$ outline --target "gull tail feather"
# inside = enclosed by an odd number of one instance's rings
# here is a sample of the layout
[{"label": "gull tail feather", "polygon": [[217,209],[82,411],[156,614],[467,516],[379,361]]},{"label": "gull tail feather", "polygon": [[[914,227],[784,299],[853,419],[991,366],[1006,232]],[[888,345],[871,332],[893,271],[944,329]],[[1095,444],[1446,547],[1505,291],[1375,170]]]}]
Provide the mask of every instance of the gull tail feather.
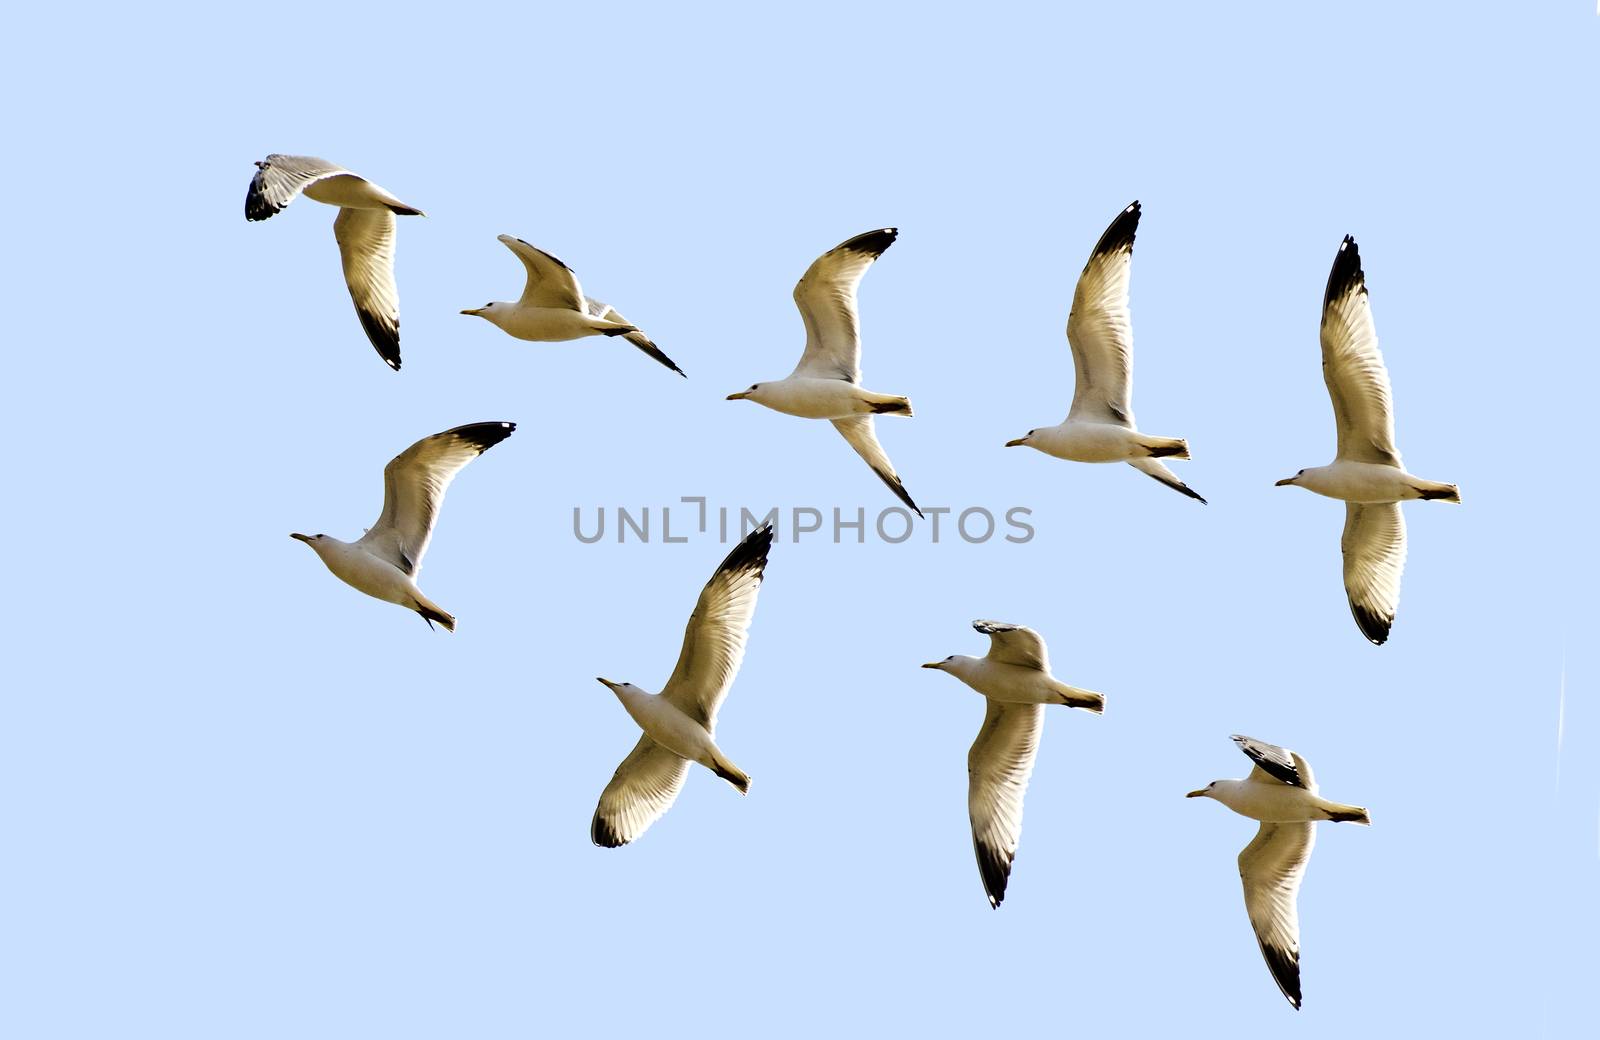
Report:
[{"label": "gull tail feather", "polygon": [[744,772],[718,752],[711,760],[710,767],[717,775],[731,784],[743,795],[748,794],[751,778]]},{"label": "gull tail feather", "polygon": [[1334,803],[1329,803],[1322,807],[1327,819],[1334,822],[1351,822],[1365,826],[1370,826],[1370,818],[1368,810],[1364,807]]},{"label": "gull tail feather", "polygon": [[1419,481],[1418,489],[1423,500],[1439,500],[1459,504],[1461,500],[1459,490],[1456,485],[1429,481]]},{"label": "gull tail feather", "polygon": [[1157,458],[1169,457],[1183,459],[1190,458],[1189,450],[1186,442],[1183,438],[1172,438],[1145,436],[1140,436],[1139,441],[1140,446],[1146,450],[1148,457]]},{"label": "gull tail feather", "polygon": [[872,414],[884,414],[905,416],[909,417],[913,415],[912,405],[908,398],[901,396],[872,394],[867,396],[867,402]]},{"label": "gull tail feather", "polygon": [[1055,691],[1061,698],[1059,703],[1072,707],[1080,708],[1096,714],[1103,714],[1105,701],[1104,695],[1097,692],[1057,683]]},{"label": "gull tail feather", "polygon": [[433,622],[438,622],[446,631],[455,632],[456,618],[424,597],[418,597],[413,608],[432,627]]}]

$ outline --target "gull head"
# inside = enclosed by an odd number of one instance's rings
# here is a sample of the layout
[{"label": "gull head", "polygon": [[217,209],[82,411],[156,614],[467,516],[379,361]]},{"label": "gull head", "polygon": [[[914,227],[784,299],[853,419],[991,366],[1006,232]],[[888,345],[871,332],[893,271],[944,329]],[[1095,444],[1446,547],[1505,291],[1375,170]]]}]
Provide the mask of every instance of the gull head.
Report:
[{"label": "gull head", "polygon": [[478,316],[497,324],[499,316],[512,309],[511,305],[501,302],[490,302],[479,308],[471,308],[460,311],[462,315]]},{"label": "gull head", "polygon": [[1014,439],[1006,442],[1004,446],[1008,447],[1023,446],[1028,445],[1029,439],[1038,431],[1034,430],[1030,430],[1027,434],[1020,438]]},{"label": "gull head", "polygon": [[1204,788],[1186,793],[1185,798],[1207,797],[1211,797],[1216,786],[1216,781],[1213,781]]},{"label": "gull head", "polygon": [[726,397],[726,400],[732,401],[741,400],[759,400],[759,396],[763,384],[752,384],[747,390],[731,394]]},{"label": "gull head", "polygon": [[637,687],[630,683],[616,683],[602,677],[597,677],[597,681],[604,685],[614,693],[620,696],[625,692],[635,692],[640,693],[644,692]]},{"label": "gull head", "polygon": [[1293,476],[1276,481],[1274,486],[1282,487],[1283,486],[1297,486],[1299,481],[1306,474],[1303,468]]}]

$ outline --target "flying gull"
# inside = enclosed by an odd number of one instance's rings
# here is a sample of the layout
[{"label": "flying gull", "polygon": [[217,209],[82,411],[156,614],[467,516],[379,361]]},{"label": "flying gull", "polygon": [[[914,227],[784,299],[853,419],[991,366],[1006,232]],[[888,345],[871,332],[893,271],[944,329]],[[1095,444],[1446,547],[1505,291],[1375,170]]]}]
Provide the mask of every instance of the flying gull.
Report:
[{"label": "flying gull", "polygon": [[1062,684],[1051,675],[1044,640],[1032,628],[978,619],[972,626],[992,639],[986,657],[953,656],[921,666],[948,672],[987,698],[986,718],[968,756],[969,808],[974,848],[982,881],[992,907],[998,908],[1003,899],[1021,831],[1023,799],[1034,766],[1046,704],[1061,704],[1102,714],[1104,702],[1102,694]]},{"label": "flying gull", "polygon": [[866,270],[897,238],[897,228],[885,228],[857,235],[816,259],[797,284],[793,294],[807,333],[803,355],[793,372],[782,380],[754,384],[747,390],[728,395],[727,400],[749,400],[785,414],[806,418],[828,420],[902,502],[922,516],[875,436],[874,414],[913,415],[908,398],[874,393],[861,387],[857,286]]},{"label": "flying gull", "polygon": [[1236,734],[1232,739],[1255,764],[1245,780],[1218,780],[1186,795],[1216,799],[1235,812],[1262,822],[1256,838],[1241,852],[1238,860],[1247,912],[1267,964],[1284,995],[1297,1010],[1301,1005],[1297,898],[1314,842],[1313,821],[1326,820],[1371,825],[1366,808],[1322,800],[1309,765],[1295,752]]},{"label": "flying gull", "polygon": [[1296,486],[1346,502],[1346,520],[1341,541],[1344,579],[1352,615],[1363,634],[1376,645],[1385,643],[1395,618],[1406,551],[1405,525],[1399,502],[1415,499],[1461,502],[1457,486],[1421,479],[1406,472],[1395,444],[1390,381],[1379,349],[1358,249],[1354,239],[1346,235],[1334,261],[1326,287],[1320,333],[1324,378],[1332,401],[1337,428],[1337,453],[1333,464],[1300,470],[1296,475],[1276,482],[1276,486]]},{"label": "flying gull", "polygon": [[1131,401],[1132,332],[1129,299],[1132,247],[1142,208],[1136,200],[1117,216],[1101,237],[1078,280],[1066,329],[1076,372],[1075,390],[1067,419],[1055,426],[1030,430],[1025,436],[1007,442],[1006,447],[1029,446],[1053,457],[1087,463],[1125,462],[1169,487],[1204,504],[1206,500],[1180,480],[1160,459],[1166,457],[1189,459],[1188,445],[1184,439],[1150,436],[1137,432]]},{"label": "flying gull", "polygon": [[482,317],[517,339],[543,342],[566,341],[595,335],[620,336],[669,369],[684,377],[684,372],[641,331],[609,305],[584,295],[576,275],[563,261],[516,237],[501,234],[497,239],[519,257],[526,268],[527,278],[523,294],[517,302],[490,302],[479,308],[462,309],[461,314]]},{"label": "flying gull", "polygon": [[298,194],[341,209],[333,224],[348,288],[362,325],[382,360],[397,372],[400,367],[398,294],[394,277],[395,215],[424,215],[372,182],[317,157],[273,154],[259,162],[247,194],[245,211],[248,221],[266,220],[290,204]]},{"label": "flying gull", "polygon": [[591,825],[591,840],[600,847],[618,847],[637,839],[672,806],[686,779],[691,761],[701,764],[747,794],[751,778],[725,756],[714,741],[717,714],[739,669],[773,537],[773,526],[765,523],[731,551],[702,590],[687,625],[677,665],[659,694],[652,694],[632,684],[598,680],[612,691],[644,733],[601,794]]},{"label": "flying gull", "polygon": [[384,470],[385,490],[382,514],[362,538],[350,543],[325,535],[290,534],[311,547],[334,575],[367,595],[414,610],[432,627],[435,620],[450,632],[455,630],[455,618],[424,596],[415,582],[447,489],[458,472],[481,453],[510,436],[516,424],[508,422],[484,422],[458,427],[420,440],[390,461]]}]

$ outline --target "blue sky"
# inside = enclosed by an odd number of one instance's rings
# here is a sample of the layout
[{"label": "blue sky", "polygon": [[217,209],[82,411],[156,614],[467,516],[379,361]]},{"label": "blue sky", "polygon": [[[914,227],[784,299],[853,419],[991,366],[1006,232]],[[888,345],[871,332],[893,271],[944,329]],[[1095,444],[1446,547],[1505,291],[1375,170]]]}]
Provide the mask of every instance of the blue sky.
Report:
[{"label": "blue sky", "polygon": [[[0,1032],[29,1038],[855,1034],[1216,1035],[1290,1027],[1298,1034],[1579,1035],[1592,1028],[1600,902],[1600,743],[1589,455],[1595,378],[1597,16],[1577,1],[1539,4],[1136,4],[972,9],[505,7],[20,11],[5,41],[4,411],[13,446],[0,755]],[[1032,542],[779,540],[719,742],[755,780],[748,799],[697,770],[676,806],[638,845],[608,852],[586,839],[593,803],[637,731],[596,675],[658,687],[722,544],[578,543],[571,511],[669,505],[690,494],[736,508],[884,509],[894,500],[831,430],[721,398],[792,368],[804,334],[788,294],[811,258],[850,235],[889,224],[903,233],[862,284],[865,385],[913,399],[916,418],[880,420],[883,444],[921,505],[1031,509]],[[1322,282],[1343,234],[1358,238],[1397,404],[1398,443],[1414,473],[1460,484],[1464,505],[1407,505],[1411,550],[1394,638],[1374,649],[1354,629],[1339,582],[1339,504],[1271,484],[1334,451],[1316,338]],[[1124,467],[1077,466],[1000,445],[1065,414],[1073,370],[1062,332],[1075,277],[1104,225],[1134,197],[1145,206],[1134,261],[1135,405],[1143,428],[1191,441],[1180,475],[1212,502],[1201,508]],[[973,617],[1029,623],[1048,638],[1058,677],[1108,694],[1107,714],[1050,713],[1006,905],[987,908],[966,829],[965,754],[984,712],[977,696],[919,662],[984,649]],[[1301,898],[1305,1008],[1297,1017],[1276,992],[1245,921],[1234,859],[1255,825],[1182,792],[1246,769],[1231,732],[1289,745],[1309,757],[1328,796],[1371,808],[1372,829],[1324,826]],[[423,434],[498,418],[520,426],[453,486],[421,586],[461,622],[453,638],[338,584],[289,531],[355,536],[378,515],[382,463]],[[326,208],[302,201],[263,225],[242,219],[251,162],[273,151],[325,155],[429,212],[398,228],[404,371],[385,370],[350,313]],[[518,293],[522,271],[496,234],[519,235],[561,256],[684,367],[684,382],[618,342],[523,344],[457,311]]]}]

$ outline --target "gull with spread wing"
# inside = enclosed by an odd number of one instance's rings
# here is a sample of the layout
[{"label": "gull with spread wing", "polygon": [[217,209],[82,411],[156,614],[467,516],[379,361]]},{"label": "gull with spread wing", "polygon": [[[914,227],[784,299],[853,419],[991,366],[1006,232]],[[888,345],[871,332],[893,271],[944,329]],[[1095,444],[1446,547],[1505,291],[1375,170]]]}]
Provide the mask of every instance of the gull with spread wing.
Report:
[{"label": "gull with spread wing", "polygon": [[1396,615],[1406,551],[1405,525],[1399,502],[1416,499],[1461,502],[1457,486],[1417,478],[1406,471],[1396,447],[1390,381],[1379,348],[1357,244],[1346,235],[1334,261],[1326,287],[1320,333],[1324,378],[1332,402],[1337,428],[1336,459],[1331,465],[1308,468],[1277,482],[1275,486],[1296,486],[1346,502],[1346,520],[1341,541],[1344,579],[1351,612],[1362,634],[1375,645],[1385,643]]},{"label": "gull with spread wing", "polygon": [[1371,825],[1368,813],[1364,807],[1331,802],[1320,797],[1310,766],[1295,752],[1236,734],[1232,739],[1255,765],[1244,780],[1218,780],[1185,796],[1214,798],[1235,812],[1262,822],[1256,837],[1239,855],[1238,861],[1247,912],[1265,960],[1283,994],[1297,1010],[1301,1005],[1297,897],[1315,840],[1313,822],[1323,820]]},{"label": "gull with spread wing", "polygon": [[877,393],[861,388],[859,320],[856,290],[866,270],[897,239],[897,228],[884,228],[853,237],[815,260],[796,285],[793,295],[806,329],[806,342],[801,360],[790,375],[781,380],[753,384],[747,390],[728,395],[727,400],[749,400],[785,414],[804,418],[829,420],[850,445],[904,504],[922,516],[875,436],[874,414],[913,415],[908,398]]},{"label": "gull with spread wing", "polygon": [[462,426],[422,439],[391,460],[384,470],[385,489],[383,509],[377,521],[360,539],[348,543],[324,534],[310,535],[295,533],[290,536],[309,545],[334,575],[363,593],[417,612],[432,627],[435,621],[453,633],[456,619],[425,597],[415,582],[429,544],[445,492],[458,472],[484,451],[511,436],[516,424],[508,422],[486,422]]},{"label": "gull with spread wing", "polygon": [[986,720],[968,754],[969,810],[974,848],[982,880],[991,906],[997,909],[1004,897],[1021,830],[1023,799],[1034,766],[1046,704],[1060,704],[1102,714],[1104,695],[1061,683],[1050,674],[1046,645],[1037,632],[1026,627],[994,621],[974,620],[973,628],[991,637],[991,648],[983,659],[957,655],[921,666],[949,673],[987,698]]},{"label": "gull with spread wing", "polygon": [[591,825],[591,841],[601,847],[618,847],[637,839],[672,806],[687,778],[691,761],[703,765],[746,794],[751,778],[728,759],[714,741],[717,716],[741,664],[773,536],[771,523],[756,529],[728,554],[701,592],[687,625],[677,665],[659,694],[652,694],[634,685],[597,679],[611,690],[644,733],[601,794]]},{"label": "gull with spread wing", "polygon": [[620,336],[659,363],[682,376],[686,374],[643,332],[628,322],[615,308],[585,295],[575,273],[562,260],[518,238],[504,234],[497,237],[525,264],[527,283],[518,302],[490,302],[479,308],[462,309],[461,314],[482,317],[513,337],[527,341],[550,342],[566,341],[597,335],[611,337]]},{"label": "gull with spread wing", "polygon": [[1088,463],[1125,462],[1169,487],[1204,504],[1206,500],[1180,480],[1160,459],[1165,457],[1189,459],[1187,443],[1182,438],[1154,437],[1137,432],[1131,401],[1132,332],[1129,299],[1132,248],[1142,208],[1136,200],[1118,215],[1101,237],[1078,280],[1066,329],[1076,372],[1075,390],[1067,419],[1055,426],[1030,430],[1025,436],[1007,442],[1006,447],[1027,446],[1057,458]]},{"label": "gull with spread wing", "polygon": [[333,225],[348,289],[363,328],[383,361],[397,372],[401,366],[399,343],[399,304],[394,275],[395,215],[424,215],[374,183],[320,158],[274,154],[256,163],[257,170],[248,189],[245,210],[248,221],[266,220],[285,208],[299,195],[340,208]]}]

